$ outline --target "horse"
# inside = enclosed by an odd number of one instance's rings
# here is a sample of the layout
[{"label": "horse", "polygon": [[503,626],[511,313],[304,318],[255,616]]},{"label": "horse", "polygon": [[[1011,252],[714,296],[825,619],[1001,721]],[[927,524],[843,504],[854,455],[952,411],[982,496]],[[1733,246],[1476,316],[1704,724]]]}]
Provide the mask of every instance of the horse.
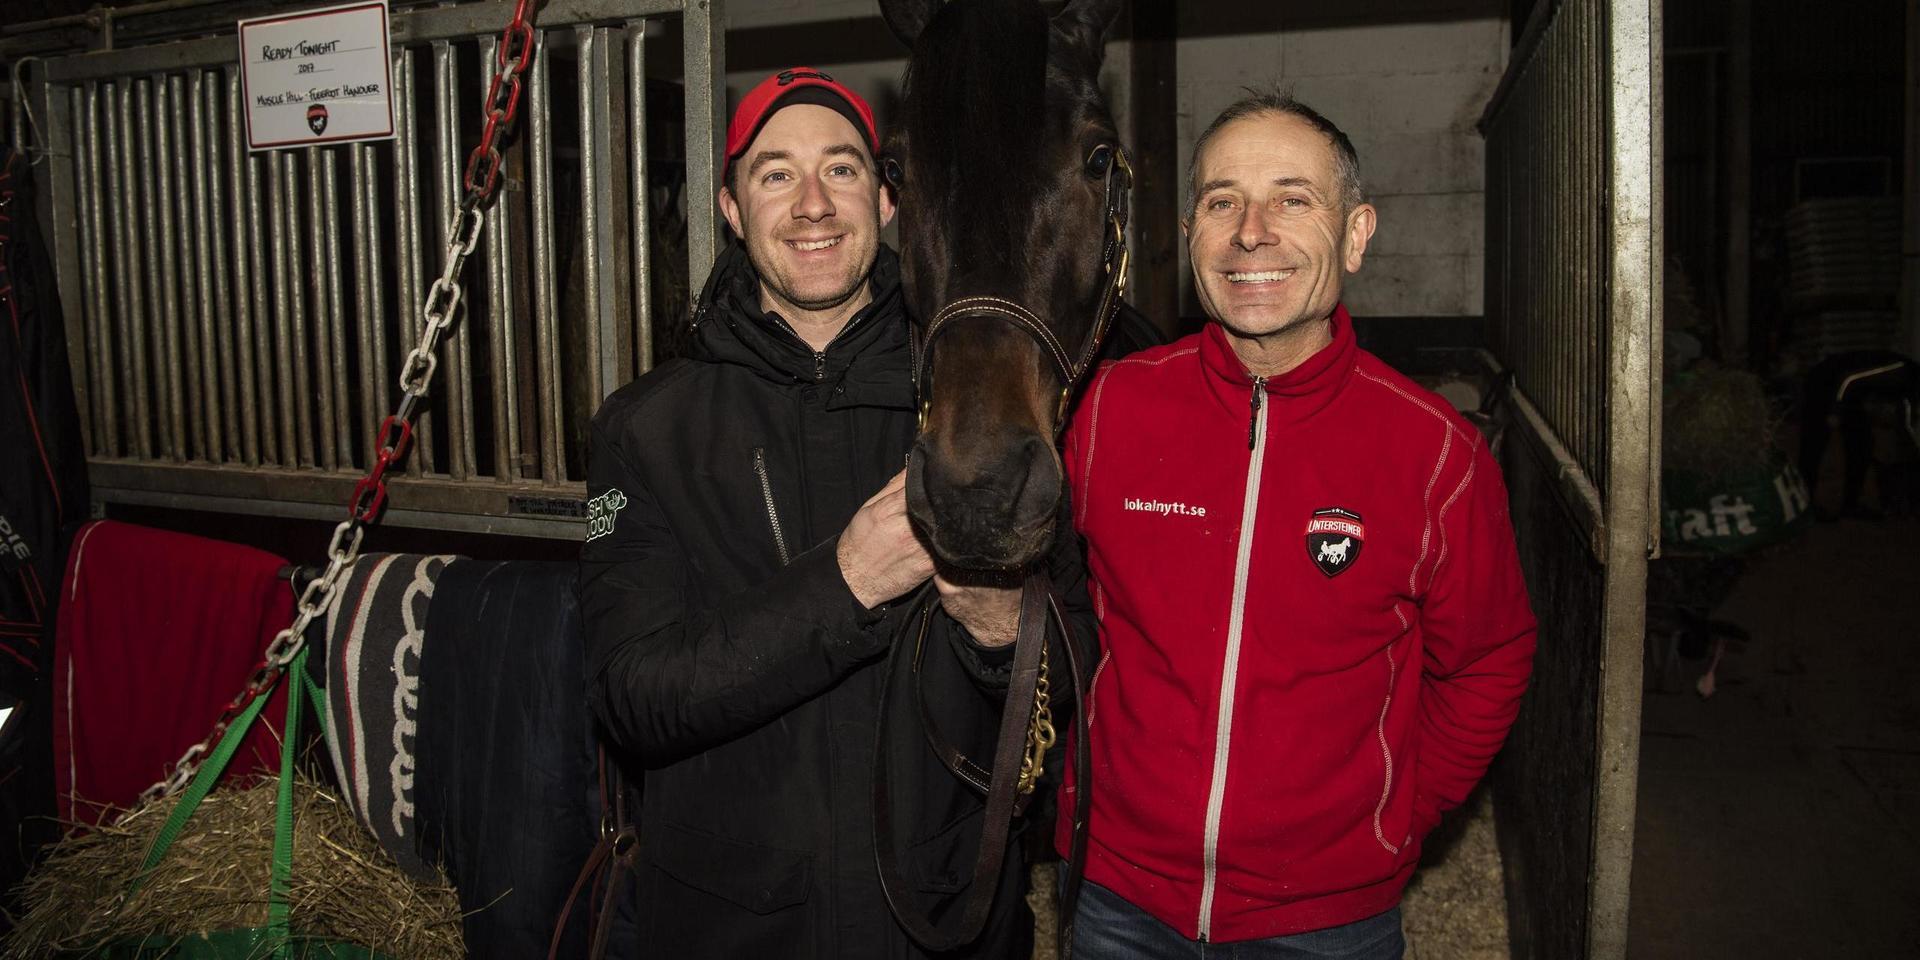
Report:
[{"label": "horse", "polygon": [[911,50],[901,105],[881,161],[884,175],[901,197],[902,278],[911,313],[925,325],[916,370],[921,390],[922,428],[911,454],[906,487],[909,511],[940,561],[963,570],[1017,571],[1035,562],[1051,543],[1065,476],[1055,443],[1075,380],[1085,371],[1118,302],[1125,269],[1125,200],[1131,177],[1114,121],[1098,87],[1098,70],[1119,0],[1074,0],[1049,18],[1036,0],[890,0],[881,4],[886,23]]},{"label": "horse", "polygon": [[[1033,0],[882,0],[882,16],[911,52],[900,106],[880,161],[883,176],[901,200],[902,280],[909,310],[919,324],[913,376],[921,405],[921,427],[908,459],[907,510],[939,561],[960,571],[1026,572],[1021,619],[1000,731],[990,768],[971,761],[935,730],[922,702],[928,740],[954,773],[987,798],[969,894],[940,924],[907,896],[894,846],[886,750],[875,748],[875,836],[882,888],[906,932],[933,953],[954,949],[975,937],[989,914],[1010,828],[1034,786],[1022,765],[1035,774],[1054,733],[1038,690],[1047,688],[1047,614],[1068,630],[1040,561],[1053,542],[1066,490],[1056,439],[1065,425],[1073,389],[1092,363],[1120,304],[1126,269],[1125,227],[1131,171],[1097,81],[1105,40],[1119,6],[1118,0],[1073,0],[1051,17]],[[1084,715],[1076,711],[1076,795],[1070,860],[1077,868],[1084,850],[1088,769]],[[918,642],[896,642],[881,695],[883,739],[890,691],[911,681],[927,636],[924,616]],[[1078,870],[1070,869],[1062,891],[1059,931],[1063,956],[1070,947]],[[1064,637],[1072,687],[1084,690],[1084,676],[1074,640]]]},{"label": "horse", "polygon": [[1352,543],[1351,537],[1346,537],[1337,543],[1325,542],[1321,543],[1316,560],[1325,561],[1338,565],[1346,562]]}]

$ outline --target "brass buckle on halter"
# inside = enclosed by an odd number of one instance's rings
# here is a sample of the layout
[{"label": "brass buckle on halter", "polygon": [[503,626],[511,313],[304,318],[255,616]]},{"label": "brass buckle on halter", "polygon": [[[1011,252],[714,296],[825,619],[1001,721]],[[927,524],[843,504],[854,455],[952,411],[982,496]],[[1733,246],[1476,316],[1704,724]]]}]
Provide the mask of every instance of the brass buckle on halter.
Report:
[{"label": "brass buckle on halter", "polygon": [[1110,219],[1110,223],[1114,229],[1118,255],[1116,261],[1110,261],[1108,265],[1109,276],[1118,274],[1114,282],[1114,295],[1116,299],[1125,293],[1128,280],[1130,263],[1130,249],[1125,242],[1124,228],[1117,219]]}]

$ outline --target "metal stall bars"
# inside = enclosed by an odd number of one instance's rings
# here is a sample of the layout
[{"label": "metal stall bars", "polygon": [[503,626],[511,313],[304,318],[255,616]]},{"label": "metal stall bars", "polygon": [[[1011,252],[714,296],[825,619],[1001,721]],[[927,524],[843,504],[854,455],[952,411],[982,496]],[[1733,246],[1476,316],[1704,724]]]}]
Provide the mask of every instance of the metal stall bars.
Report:
[{"label": "metal stall bars", "polygon": [[[457,201],[467,127],[477,124],[496,30],[513,3],[493,1],[395,11],[391,19],[396,135],[392,141],[248,153],[235,37],[225,35],[47,58],[34,98],[53,152],[39,172],[51,197],[55,256],[96,500],[332,520],[365,466],[403,358],[419,334],[410,322]],[[715,219],[710,215],[723,93],[722,0],[549,0],[537,17],[524,133],[506,154],[506,184],[490,216],[465,317],[444,346],[443,384],[424,414],[407,475],[392,479],[388,524],[567,538],[581,535],[586,423],[602,398],[649,367],[653,326],[686,319],[652,317],[648,276],[654,221],[646,207],[652,189],[645,96],[648,52],[679,53],[684,79],[688,274],[696,291],[716,255]]]},{"label": "metal stall bars", "polygon": [[1522,560],[1542,626],[1533,684],[1495,775],[1516,957],[1624,957],[1635,804],[1647,558],[1657,549],[1661,271],[1660,200],[1660,6],[1657,0],[1540,0],[1479,127],[1486,137],[1487,309],[1494,365],[1517,376],[1515,428],[1528,442],[1510,446],[1506,469]]}]

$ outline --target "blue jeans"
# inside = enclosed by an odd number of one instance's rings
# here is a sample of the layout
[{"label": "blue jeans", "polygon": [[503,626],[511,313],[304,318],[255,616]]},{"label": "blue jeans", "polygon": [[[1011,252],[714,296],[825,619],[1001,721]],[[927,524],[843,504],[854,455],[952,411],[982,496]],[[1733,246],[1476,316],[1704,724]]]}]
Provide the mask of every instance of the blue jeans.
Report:
[{"label": "blue jeans", "polygon": [[1077,907],[1072,960],[1402,960],[1405,949],[1399,906],[1377,916],[1338,927],[1260,940],[1225,943],[1207,943],[1187,939],[1171,927],[1107,889],[1090,882],[1083,882]]}]

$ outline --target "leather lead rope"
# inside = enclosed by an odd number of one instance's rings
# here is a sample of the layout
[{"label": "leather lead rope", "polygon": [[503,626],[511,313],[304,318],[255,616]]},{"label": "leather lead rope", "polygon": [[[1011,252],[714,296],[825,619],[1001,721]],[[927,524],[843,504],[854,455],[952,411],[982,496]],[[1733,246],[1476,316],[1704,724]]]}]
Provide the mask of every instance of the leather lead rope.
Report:
[{"label": "leather lead rope", "polygon": [[[1033,786],[1022,774],[1022,757],[1028,744],[1050,620],[1059,627],[1077,697],[1084,691],[1083,668],[1077,648],[1046,573],[1035,570],[1024,583],[1010,680],[991,766],[984,767],[969,758],[936,730],[920,692],[919,681],[933,613],[939,608],[938,594],[928,584],[911,604],[909,622],[919,622],[913,644],[897,644],[890,650],[883,679],[875,747],[873,801],[876,860],[883,893],[902,928],[923,948],[936,953],[954,950],[973,942],[984,929],[997,896],[1013,818],[1024,809]],[[973,877],[958,908],[958,921],[946,930],[907,899],[909,885],[903,873],[897,848],[890,770],[889,705],[903,669],[910,674],[911,689],[920,701],[923,730],[931,748],[945,766],[986,798],[979,845],[974,857]],[[1076,701],[1075,769],[1079,782],[1075,802],[1073,850],[1084,850],[1088,763],[1083,707]],[[1071,943],[1071,901],[1062,898],[1061,943]],[[1078,879],[1070,875],[1068,889],[1077,892]]]},{"label": "leather lead rope", "polygon": [[583,864],[557,918],[550,940],[548,960],[558,960],[566,928],[573,908],[585,892],[592,901],[590,889],[600,891],[596,919],[590,919],[591,933],[588,956],[594,960],[604,957],[622,879],[636,868],[639,840],[637,826],[632,823],[626,808],[625,782],[603,745],[598,751],[599,782],[603,813],[599,839]]}]

